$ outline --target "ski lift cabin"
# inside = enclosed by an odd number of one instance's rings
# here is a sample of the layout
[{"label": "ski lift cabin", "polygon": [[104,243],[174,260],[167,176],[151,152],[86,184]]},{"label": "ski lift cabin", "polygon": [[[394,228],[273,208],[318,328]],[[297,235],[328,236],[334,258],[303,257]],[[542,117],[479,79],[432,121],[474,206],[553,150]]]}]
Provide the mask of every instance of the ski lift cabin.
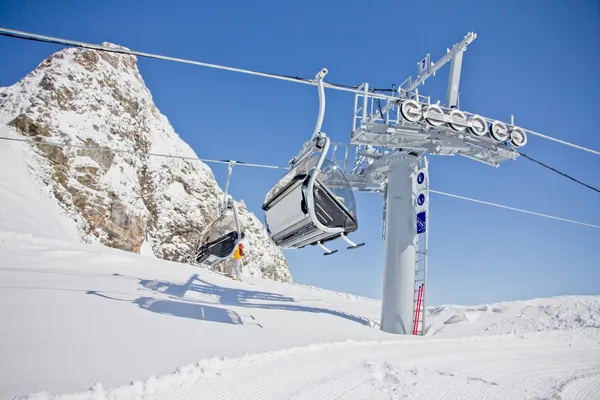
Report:
[{"label": "ski lift cabin", "polygon": [[239,220],[237,207],[231,198],[226,206],[220,216],[207,227],[202,234],[194,252],[192,262],[204,267],[211,267],[232,256],[237,246],[244,237]]},{"label": "ski lift cabin", "polygon": [[308,245],[319,245],[327,255],[336,253],[323,246],[323,242],[330,241],[341,237],[350,245],[349,249],[362,246],[364,243],[358,245],[349,240],[346,235],[357,230],[356,205],[352,188],[341,168],[334,162],[325,158],[330,139],[321,134],[314,143],[325,142],[321,149],[321,154],[304,158],[293,167],[272,189],[267,195],[262,208],[265,212],[265,222],[269,236],[281,248],[293,249],[302,248]]},{"label": "ski lift cabin", "polygon": [[326,159],[331,140],[321,131],[325,109],[325,97],[323,79],[328,71],[324,67],[314,79],[318,87],[319,110],[315,127],[312,136],[302,147],[299,154],[290,163],[290,171],[268,192],[262,207],[265,212],[265,224],[270,237],[280,248],[295,249],[302,248],[308,245],[318,245],[329,255],[335,253],[324,246],[323,242],[330,241],[341,237],[350,245],[349,249],[360,247],[363,243],[357,245],[347,238],[346,235],[357,230],[358,226],[353,190],[344,173],[333,161]]}]

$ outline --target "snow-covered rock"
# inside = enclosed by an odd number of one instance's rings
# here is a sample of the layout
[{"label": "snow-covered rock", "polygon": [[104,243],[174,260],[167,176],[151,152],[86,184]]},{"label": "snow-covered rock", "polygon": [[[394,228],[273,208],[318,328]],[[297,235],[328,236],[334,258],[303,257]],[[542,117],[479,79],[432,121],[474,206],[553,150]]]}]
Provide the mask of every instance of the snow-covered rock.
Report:
[{"label": "snow-covered rock", "polygon": [[[217,215],[223,195],[210,168],[198,160],[144,156],[131,152],[149,152],[197,159],[195,152],[174,131],[167,118],[159,112],[138,70],[136,56],[83,49],[65,49],[44,60],[36,69],[11,87],[0,88],[0,125],[4,131],[30,138],[97,148],[89,149],[58,147],[44,145],[32,146],[30,151],[35,153],[34,178],[49,188],[62,208],[76,222],[83,241],[99,241],[108,246],[139,253],[144,243],[157,257],[182,262],[203,230]],[[292,281],[283,253],[269,240],[260,221],[240,202],[241,218],[245,226],[247,255],[244,268],[245,273],[285,282]],[[118,153],[103,150],[103,148],[118,149]],[[103,45],[115,48],[120,46],[104,43]]]}]

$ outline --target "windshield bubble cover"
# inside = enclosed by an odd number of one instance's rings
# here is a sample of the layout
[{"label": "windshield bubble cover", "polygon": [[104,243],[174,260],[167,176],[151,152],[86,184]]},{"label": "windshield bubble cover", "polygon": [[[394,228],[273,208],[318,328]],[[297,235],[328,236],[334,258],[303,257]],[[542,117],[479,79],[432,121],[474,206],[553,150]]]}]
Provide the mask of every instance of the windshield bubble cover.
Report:
[{"label": "windshield bubble cover", "polygon": [[338,165],[329,159],[326,159],[323,164],[319,175],[318,176],[318,180],[330,190],[355,218],[357,217],[354,193],[351,186],[344,173]]},{"label": "windshield bubble cover", "polygon": [[[356,206],[353,190],[342,169],[334,162],[326,158],[322,165],[321,170],[318,176],[318,181],[329,189],[348,210],[355,218],[357,217]],[[278,195],[285,186],[295,177],[302,174],[307,174],[318,162],[319,156],[317,155],[304,159],[293,168],[270,190],[265,198],[264,204],[266,204]]]},{"label": "windshield bubble cover", "polygon": [[306,174],[309,170],[315,166],[318,160],[318,158],[311,157],[301,161],[285,175],[281,179],[267,194],[263,203],[266,204],[279,194],[280,191],[295,177],[302,174]]}]

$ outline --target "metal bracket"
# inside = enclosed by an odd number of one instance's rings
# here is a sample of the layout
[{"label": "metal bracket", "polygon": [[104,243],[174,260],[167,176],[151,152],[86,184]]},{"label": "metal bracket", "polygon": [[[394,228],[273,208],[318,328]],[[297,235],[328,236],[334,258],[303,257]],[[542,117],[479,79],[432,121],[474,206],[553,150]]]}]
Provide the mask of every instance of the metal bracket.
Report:
[{"label": "metal bracket", "polygon": [[337,252],[339,251],[337,249],[332,251],[333,250],[330,250],[326,247],[323,245],[321,241],[317,242],[317,243],[321,249],[325,252],[324,255],[331,255]]},{"label": "metal bracket", "polygon": [[228,174],[226,182],[222,207],[222,210],[225,210],[228,206],[228,190],[233,169],[236,164],[236,161],[234,161],[230,160],[228,166]]},{"label": "metal bracket", "polygon": [[325,144],[326,135],[321,130],[323,122],[326,103],[323,83],[323,79],[328,72],[327,68],[322,68],[317,74],[314,81],[317,81],[319,101],[319,109],[316,124],[311,138],[303,144],[300,151],[296,157],[292,158],[289,162],[290,169],[292,168],[308,156],[310,156],[314,151],[314,147],[322,151]]}]

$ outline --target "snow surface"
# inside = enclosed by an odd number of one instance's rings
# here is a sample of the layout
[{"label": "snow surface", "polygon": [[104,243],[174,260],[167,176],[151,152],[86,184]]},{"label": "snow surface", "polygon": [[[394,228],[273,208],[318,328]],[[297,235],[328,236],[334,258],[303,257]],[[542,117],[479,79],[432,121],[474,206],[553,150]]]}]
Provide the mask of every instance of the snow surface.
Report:
[{"label": "snow surface", "polygon": [[572,296],[473,306],[441,306],[428,309],[427,337],[389,335],[379,330],[379,301],[317,288],[246,277],[244,283],[230,280],[219,273],[155,258],[149,236],[138,255],[93,243],[81,243],[71,216],[55,202],[39,176],[27,170],[30,155],[20,143],[1,143],[0,177],[0,399],[285,399],[356,398],[381,399],[418,398],[516,399],[527,398],[598,399],[600,391],[600,296]]},{"label": "snow surface", "polygon": [[597,398],[600,386],[600,298],[596,296],[573,296],[476,306],[446,306],[429,309],[430,328],[427,337],[389,335],[378,330],[379,301],[314,288],[251,278],[239,283],[212,271],[104,247],[4,234],[0,243],[0,320],[5,322],[0,328],[0,398],[55,399],[111,399],[115,398],[198,399],[237,398],[251,399],[382,398],[552,398]]},{"label": "snow surface", "polygon": [[[425,337],[390,335],[379,330],[380,301],[317,288],[262,279],[259,273],[238,283],[218,273],[155,258],[156,242],[147,234],[139,254],[102,246],[98,242],[82,243],[78,217],[56,203],[47,175],[37,172],[35,155],[20,143],[0,142],[0,399],[172,399],[485,399],[600,399],[600,296],[569,296],[473,306],[442,306],[429,308]],[[19,101],[5,104],[11,113],[22,113],[40,74],[23,81],[23,90],[11,92]],[[162,194],[183,195],[180,187],[164,185]],[[93,166],[89,157],[81,157],[74,165]],[[2,136],[18,135],[14,131],[0,126]],[[85,123],[74,118],[73,129],[84,128]],[[270,253],[264,253],[263,262],[269,262]],[[249,226],[258,233],[259,222]]]},{"label": "snow surface", "polygon": [[[0,155],[0,206],[0,235],[11,235],[32,236],[75,243],[81,241],[76,225],[51,198],[51,188],[47,183],[33,178],[39,175],[34,171],[36,164],[31,155],[21,143],[1,142]],[[10,129],[0,126],[0,136],[11,137],[18,137]]]}]

